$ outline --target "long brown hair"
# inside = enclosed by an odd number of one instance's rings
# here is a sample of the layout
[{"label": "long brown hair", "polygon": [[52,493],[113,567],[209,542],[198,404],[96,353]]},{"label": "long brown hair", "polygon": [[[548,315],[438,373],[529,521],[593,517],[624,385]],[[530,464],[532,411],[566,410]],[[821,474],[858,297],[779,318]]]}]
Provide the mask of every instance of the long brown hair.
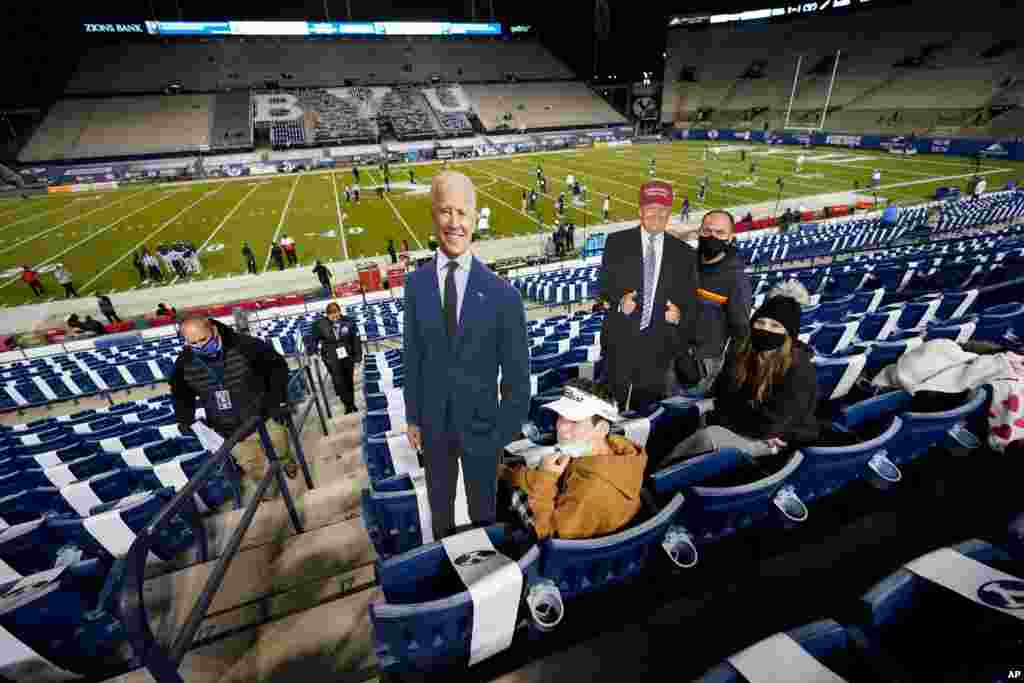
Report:
[{"label": "long brown hair", "polygon": [[737,352],[736,377],[736,389],[749,385],[752,390],[753,402],[757,405],[763,404],[769,396],[772,386],[781,381],[792,366],[793,342],[788,334],[783,345],[776,349],[759,353],[753,349],[750,336],[742,341]]}]

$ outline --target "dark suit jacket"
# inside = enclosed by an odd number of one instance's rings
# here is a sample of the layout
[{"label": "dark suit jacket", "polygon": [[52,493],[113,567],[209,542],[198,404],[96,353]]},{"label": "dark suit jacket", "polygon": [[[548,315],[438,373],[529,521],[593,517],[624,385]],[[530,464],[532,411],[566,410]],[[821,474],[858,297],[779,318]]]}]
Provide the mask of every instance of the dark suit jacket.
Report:
[{"label": "dark suit jacket", "polygon": [[[603,354],[607,361],[608,379],[613,388],[626,387],[631,384],[653,390],[665,388],[666,374],[678,356],[690,357],[698,332],[698,305],[696,295],[698,284],[696,251],[684,242],[665,233],[662,260],[650,327],[641,333],[642,300],[649,294],[643,291],[643,249],[640,234],[640,226],[608,235],[605,245],[599,276],[599,296],[610,303],[602,334]],[[637,290],[638,309],[630,317],[618,312],[620,300],[627,292]],[[670,300],[681,309],[681,320],[676,327],[665,322],[666,303]]]},{"label": "dark suit jacket", "polygon": [[338,361],[337,348],[344,344],[349,358],[355,363],[362,362],[362,346],[355,320],[343,315],[338,322],[342,325],[342,334],[340,338],[335,335],[332,323],[326,316],[317,319],[313,326],[313,335],[314,343],[318,344],[321,356],[325,362]]},{"label": "dark suit jacket", "polygon": [[[419,268],[406,279],[404,307],[404,394],[407,423],[421,427],[425,454],[429,455],[442,449],[444,433],[449,424],[461,438],[466,454],[496,457],[501,447],[518,437],[528,414],[530,395],[530,366],[524,307],[519,292],[474,257],[463,299],[458,330],[454,344],[450,345],[439,291],[435,257]],[[499,406],[498,377],[501,371],[501,401]],[[450,405],[451,415],[446,423],[446,411]]]}]

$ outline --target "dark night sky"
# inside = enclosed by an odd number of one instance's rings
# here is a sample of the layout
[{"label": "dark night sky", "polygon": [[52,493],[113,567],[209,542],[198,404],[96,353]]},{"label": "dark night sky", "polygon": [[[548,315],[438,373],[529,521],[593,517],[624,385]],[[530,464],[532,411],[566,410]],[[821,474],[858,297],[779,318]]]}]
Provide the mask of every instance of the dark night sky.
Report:
[{"label": "dark night sky", "polygon": [[[14,3],[5,10],[7,20],[0,30],[7,58],[7,84],[0,91],[0,106],[44,105],[58,95],[84,46],[97,37],[82,33],[81,23],[119,20],[136,22],[151,18],[177,19],[179,6],[184,20],[264,19],[323,20],[324,0],[305,0],[280,9],[264,3],[230,1],[168,0],[148,0],[129,2],[122,0],[115,2],[73,3],[57,11],[54,3]],[[706,0],[674,6],[656,2],[645,4],[620,0],[609,0],[612,13],[612,39],[600,49],[602,74],[637,80],[642,71],[653,71],[660,77],[668,12],[704,9],[725,9],[753,5],[753,1],[737,6],[737,0]],[[594,0],[565,0],[551,3],[493,0],[496,18],[505,24],[532,24],[542,42],[575,69],[580,78],[592,77]],[[353,19],[466,20],[472,19],[471,0],[445,2],[430,0],[425,3],[351,0]],[[347,20],[345,0],[327,0],[331,20]],[[477,0],[477,21],[490,20],[490,0]],[[263,9],[254,14],[254,5]]]}]

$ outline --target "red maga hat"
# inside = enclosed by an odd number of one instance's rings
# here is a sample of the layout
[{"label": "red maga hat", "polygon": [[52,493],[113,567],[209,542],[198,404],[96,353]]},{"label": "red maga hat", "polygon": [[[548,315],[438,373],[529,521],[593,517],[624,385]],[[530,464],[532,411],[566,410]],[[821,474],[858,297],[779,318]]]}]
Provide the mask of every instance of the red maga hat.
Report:
[{"label": "red maga hat", "polygon": [[673,203],[673,189],[671,184],[658,180],[645,182],[640,189],[640,207],[642,208],[651,204],[659,204],[665,206],[671,207]]}]

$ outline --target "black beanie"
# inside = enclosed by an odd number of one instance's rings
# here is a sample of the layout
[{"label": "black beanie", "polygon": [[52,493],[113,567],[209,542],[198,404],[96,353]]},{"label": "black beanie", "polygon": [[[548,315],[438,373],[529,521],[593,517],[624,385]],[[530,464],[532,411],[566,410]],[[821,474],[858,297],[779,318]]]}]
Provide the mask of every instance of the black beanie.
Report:
[{"label": "black beanie", "polygon": [[802,310],[800,304],[794,299],[788,296],[778,295],[767,300],[756,312],[750,321],[752,322],[760,318],[771,318],[783,325],[790,337],[796,340],[798,337]]}]

